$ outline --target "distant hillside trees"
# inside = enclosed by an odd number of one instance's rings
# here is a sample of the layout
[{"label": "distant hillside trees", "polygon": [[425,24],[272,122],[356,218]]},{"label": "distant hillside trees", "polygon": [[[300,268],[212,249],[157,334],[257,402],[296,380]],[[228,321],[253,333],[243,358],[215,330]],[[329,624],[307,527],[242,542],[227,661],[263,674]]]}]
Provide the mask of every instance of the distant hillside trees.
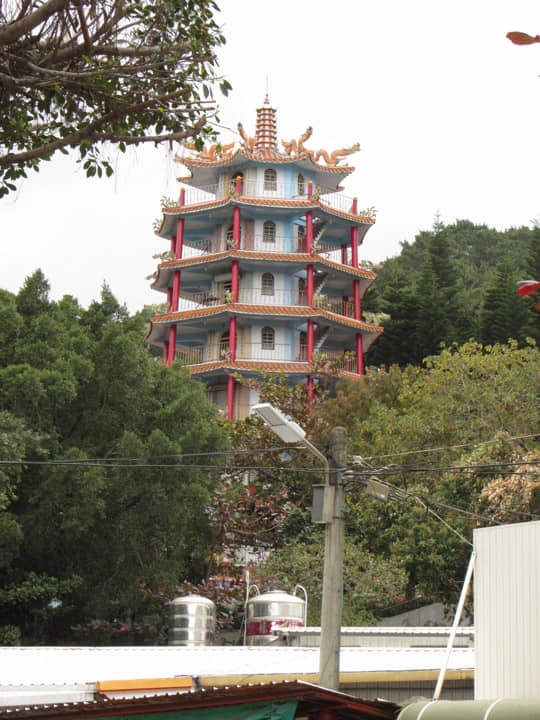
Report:
[{"label": "distant hillside trees", "polygon": [[440,351],[441,344],[464,343],[471,339],[484,343],[505,342],[511,338],[523,343],[528,336],[540,342],[540,314],[534,310],[535,300],[517,295],[517,280],[537,276],[540,269],[540,228],[518,228],[501,232],[465,221],[459,221],[452,225],[435,224],[433,230],[420,232],[412,243],[403,243],[400,255],[383,262],[377,270],[379,277],[367,296],[364,305],[365,310],[383,313],[387,316],[382,322],[385,332],[369,351],[367,361],[369,365],[418,364],[426,357]]}]

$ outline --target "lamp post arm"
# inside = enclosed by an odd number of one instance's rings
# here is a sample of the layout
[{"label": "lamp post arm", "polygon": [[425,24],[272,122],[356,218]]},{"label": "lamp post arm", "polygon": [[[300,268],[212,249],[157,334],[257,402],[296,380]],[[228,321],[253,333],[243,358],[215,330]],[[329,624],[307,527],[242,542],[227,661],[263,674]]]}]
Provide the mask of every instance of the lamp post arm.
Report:
[{"label": "lamp post arm", "polygon": [[306,448],[322,462],[324,466],[325,480],[325,484],[329,485],[330,481],[330,464],[328,459],[305,437],[301,442]]}]

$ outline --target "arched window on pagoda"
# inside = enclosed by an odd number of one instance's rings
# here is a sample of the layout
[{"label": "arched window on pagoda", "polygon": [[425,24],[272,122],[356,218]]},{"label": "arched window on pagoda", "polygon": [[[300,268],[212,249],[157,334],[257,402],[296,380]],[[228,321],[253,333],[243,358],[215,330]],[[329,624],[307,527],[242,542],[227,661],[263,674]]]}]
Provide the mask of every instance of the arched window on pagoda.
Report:
[{"label": "arched window on pagoda", "polygon": [[266,326],[261,329],[261,348],[267,350],[275,350],[275,332],[272,327]]},{"label": "arched window on pagoda", "polygon": [[274,275],[270,273],[263,273],[261,280],[261,295],[274,295]]},{"label": "arched window on pagoda", "polygon": [[276,238],[276,224],[272,221],[265,221],[263,224],[263,242],[268,243],[274,243]]},{"label": "arched window on pagoda", "polygon": [[220,338],[219,349],[219,353],[220,359],[227,359],[230,355],[230,334],[228,329],[221,334]]},{"label": "arched window on pagoda", "polygon": [[307,305],[306,284],[306,280],[302,277],[298,277],[298,303],[296,304],[303,305]]},{"label": "arched window on pagoda", "polygon": [[305,195],[306,193],[306,188],[305,179],[303,175],[302,174],[298,174],[297,179],[297,194],[301,196]]},{"label": "arched window on pagoda", "polygon": [[[226,240],[226,248],[229,249],[234,248],[234,234],[233,225],[231,225],[227,228],[225,236]],[[242,229],[240,226],[240,239],[242,236]]]},{"label": "arched window on pagoda", "polygon": [[297,248],[298,252],[306,252],[306,241],[305,243],[306,231],[304,225],[297,225]]},{"label": "arched window on pagoda", "polygon": [[271,191],[275,192],[277,189],[277,175],[276,170],[272,169],[266,169],[264,172],[264,191]]},{"label": "arched window on pagoda", "polygon": [[306,361],[307,357],[307,336],[305,331],[300,331],[299,336],[299,361]]},{"label": "arched window on pagoda", "polygon": [[229,184],[229,191],[234,194],[237,190],[237,180],[240,179],[240,194],[243,194],[244,176],[243,172],[236,172],[231,178]]}]

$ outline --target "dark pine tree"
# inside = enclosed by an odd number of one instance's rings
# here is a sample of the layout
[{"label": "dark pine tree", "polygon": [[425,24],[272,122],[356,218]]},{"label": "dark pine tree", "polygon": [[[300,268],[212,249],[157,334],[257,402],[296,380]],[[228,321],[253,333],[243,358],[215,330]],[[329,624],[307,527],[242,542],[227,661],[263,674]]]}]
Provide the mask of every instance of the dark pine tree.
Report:
[{"label": "dark pine tree", "polygon": [[480,329],[481,339],[484,344],[506,343],[511,337],[521,343],[526,339],[529,322],[529,314],[527,305],[521,301],[521,296],[517,293],[516,274],[508,263],[504,261],[497,266],[494,278],[487,291],[480,317]]},{"label": "dark pine tree", "polygon": [[417,287],[416,296],[418,311],[413,336],[417,362],[428,356],[439,352],[441,343],[447,339],[449,324],[445,295],[439,285],[438,278],[433,266],[431,253],[427,252],[425,256]]},{"label": "dark pine tree", "polygon": [[[536,225],[533,229],[529,249],[527,260],[527,278],[523,279],[530,279],[540,281],[540,226]],[[528,296],[520,298],[527,305],[529,313],[529,320],[527,334],[534,339],[540,347],[540,291]]]},{"label": "dark pine tree", "polygon": [[412,330],[415,326],[418,309],[416,299],[405,277],[405,273],[396,267],[387,277],[387,281],[383,293],[378,297],[376,311],[386,313],[389,317],[381,322],[385,333],[374,343],[367,356],[368,364],[389,366],[396,363],[402,366],[417,362],[417,354],[412,335]]}]

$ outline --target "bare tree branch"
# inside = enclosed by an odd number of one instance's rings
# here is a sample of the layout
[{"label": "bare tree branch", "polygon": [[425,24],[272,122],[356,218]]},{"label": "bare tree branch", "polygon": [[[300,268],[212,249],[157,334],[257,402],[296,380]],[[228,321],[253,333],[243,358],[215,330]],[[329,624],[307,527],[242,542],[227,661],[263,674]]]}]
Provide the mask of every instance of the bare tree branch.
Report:
[{"label": "bare tree branch", "polygon": [[33,12],[20,18],[14,22],[7,24],[4,28],[0,28],[0,45],[6,45],[15,42],[23,35],[29,32],[52,16],[68,6],[70,0],[50,0]]},{"label": "bare tree branch", "polygon": [[100,164],[112,171],[103,153],[103,143],[134,144],[178,141],[201,134],[214,137],[207,121],[215,112],[213,85],[218,82],[225,93],[230,85],[216,74],[216,50],[225,41],[213,18],[214,0],[104,0],[15,0],[7,6],[0,7],[0,120],[0,197],[15,188],[14,182],[30,167],[36,168],[40,160],[63,148],[79,146],[80,158],[86,157],[84,167],[89,175],[94,175]]}]

